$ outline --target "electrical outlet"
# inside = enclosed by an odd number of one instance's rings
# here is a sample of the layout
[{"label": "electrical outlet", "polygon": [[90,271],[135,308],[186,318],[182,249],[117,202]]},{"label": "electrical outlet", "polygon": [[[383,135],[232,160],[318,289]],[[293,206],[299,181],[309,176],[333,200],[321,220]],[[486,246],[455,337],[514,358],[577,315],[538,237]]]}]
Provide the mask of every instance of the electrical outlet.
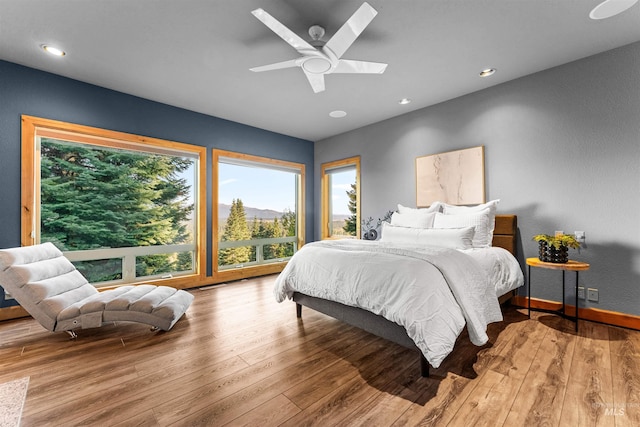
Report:
[{"label": "electrical outlet", "polygon": [[581,287],[578,287],[578,298],[584,300],[585,298],[585,288],[583,286],[579,286]]},{"label": "electrical outlet", "polygon": [[584,243],[586,239],[585,236],[585,232],[583,231],[575,231],[574,234],[577,241],[581,243]]},{"label": "electrical outlet", "polygon": [[588,300],[591,301],[598,302],[598,289],[592,288],[588,288],[587,291]]}]

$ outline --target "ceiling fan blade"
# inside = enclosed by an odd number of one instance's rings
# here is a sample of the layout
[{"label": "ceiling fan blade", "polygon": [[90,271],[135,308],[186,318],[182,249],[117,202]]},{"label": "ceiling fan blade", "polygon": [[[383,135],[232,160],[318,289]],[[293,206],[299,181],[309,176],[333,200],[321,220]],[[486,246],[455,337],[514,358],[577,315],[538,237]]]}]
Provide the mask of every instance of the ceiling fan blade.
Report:
[{"label": "ceiling fan blade", "polygon": [[309,72],[303,70],[315,94],[324,91],[325,89],[324,75],[322,74],[309,73]]},{"label": "ceiling fan blade", "polygon": [[260,72],[280,69],[296,67],[298,66],[297,59],[292,59],[294,60],[289,60],[262,66],[254,67],[249,70],[255,72]]},{"label": "ceiling fan blade", "polygon": [[337,58],[340,58],[369,24],[377,14],[377,11],[367,3],[365,2],[360,7],[349,19],[332,37],[324,46],[325,49],[330,49]]},{"label": "ceiling fan blade", "polygon": [[384,63],[369,62],[365,61],[350,60],[340,59],[337,66],[331,73],[359,73],[376,74],[380,74],[384,73],[388,64]]},{"label": "ceiling fan blade", "polygon": [[285,26],[268,13],[261,8],[252,11],[251,13],[286,42],[300,53],[303,54],[310,50],[316,53],[316,49],[307,42]]}]

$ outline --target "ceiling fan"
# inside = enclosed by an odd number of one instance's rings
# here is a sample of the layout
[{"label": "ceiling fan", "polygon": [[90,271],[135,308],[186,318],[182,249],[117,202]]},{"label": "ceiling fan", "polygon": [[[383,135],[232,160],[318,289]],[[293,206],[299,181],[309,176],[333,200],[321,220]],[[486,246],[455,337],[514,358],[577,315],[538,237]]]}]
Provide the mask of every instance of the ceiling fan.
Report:
[{"label": "ceiling fan", "polygon": [[325,90],[324,75],[335,73],[355,73],[382,74],[385,70],[388,64],[355,60],[341,59],[343,55],[378,13],[375,9],[365,2],[326,43],[321,40],[325,33],[324,28],[318,25],[312,26],[309,31],[312,41],[307,42],[282,24],[261,8],[255,10],[251,13],[295,49],[301,55],[299,58],[257,67],[249,69],[255,72],[260,72],[295,67],[302,68],[314,92],[317,93]]}]

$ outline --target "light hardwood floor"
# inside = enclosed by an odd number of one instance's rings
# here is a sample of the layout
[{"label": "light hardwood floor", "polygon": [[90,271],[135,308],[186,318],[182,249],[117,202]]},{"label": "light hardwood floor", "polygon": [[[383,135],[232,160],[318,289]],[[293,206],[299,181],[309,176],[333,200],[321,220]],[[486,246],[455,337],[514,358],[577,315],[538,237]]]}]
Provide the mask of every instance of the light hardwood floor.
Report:
[{"label": "light hardwood floor", "polygon": [[429,378],[420,378],[417,354],[308,309],[303,309],[303,320],[296,319],[294,302],[276,303],[272,291],[275,275],[221,286],[192,290],[196,299],[186,315],[170,332],[152,332],[144,325],[122,323],[79,332],[78,340],[70,340],[65,333],[49,333],[31,319],[0,322],[0,383],[28,376],[30,380],[22,421],[22,426],[65,425],[89,425],[166,426],[170,425],[299,426],[305,425],[378,426],[450,425],[454,426],[640,426],[640,332],[582,321],[577,335],[571,322],[546,313],[536,313],[530,321],[524,309],[504,308],[505,321],[489,326],[490,343],[483,347],[472,346],[464,332],[454,351]]}]

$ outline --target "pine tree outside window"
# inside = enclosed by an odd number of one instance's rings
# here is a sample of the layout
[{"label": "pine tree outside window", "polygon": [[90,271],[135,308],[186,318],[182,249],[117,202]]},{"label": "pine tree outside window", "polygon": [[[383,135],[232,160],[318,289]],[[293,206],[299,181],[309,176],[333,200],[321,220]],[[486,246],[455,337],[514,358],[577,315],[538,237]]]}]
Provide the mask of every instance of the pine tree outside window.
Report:
[{"label": "pine tree outside window", "polygon": [[321,235],[323,239],[360,238],[360,157],[353,157],[322,164],[321,169],[321,188],[322,218]]},{"label": "pine tree outside window", "polygon": [[218,207],[214,220],[214,230],[218,230],[214,238],[214,276],[234,279],[280,271],[288,260],[304,242],[304,192],[304,165],[300,164],[221,150],[214,150],[214,202]]},{"label": "pine tree outside window", "polygon": [[203,213],[202,170],[199,159],[204,158],[205,149],[184,144],[25,116],[23,120],[23,186],[22,245],[53,242],[96,287],[135,283],[161,283],[173,286],[192,285],[204,277],[204,256],[203,233],[199,226]]}]

